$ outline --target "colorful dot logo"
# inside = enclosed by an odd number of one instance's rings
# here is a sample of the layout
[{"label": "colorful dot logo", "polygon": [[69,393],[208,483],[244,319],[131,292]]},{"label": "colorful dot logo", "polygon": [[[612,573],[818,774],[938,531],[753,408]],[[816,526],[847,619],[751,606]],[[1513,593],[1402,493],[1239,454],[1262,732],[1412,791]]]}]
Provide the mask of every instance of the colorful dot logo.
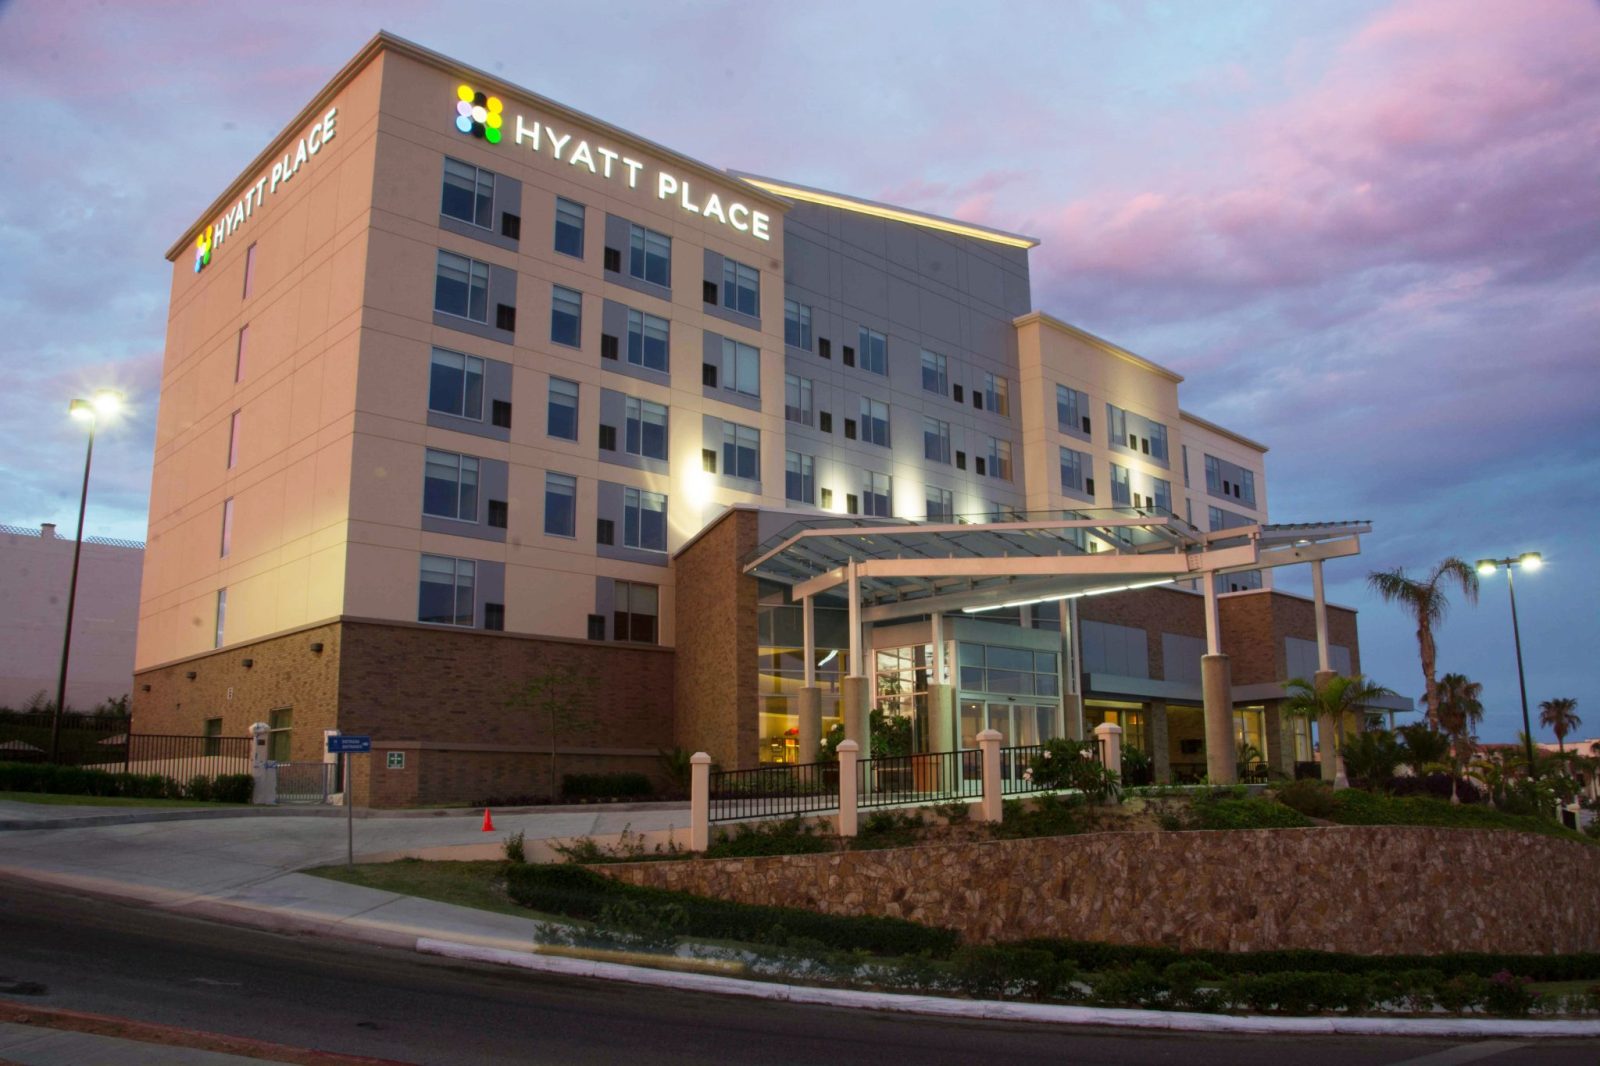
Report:
[{"label": "colorful dot logo", "polygon": [[498,144],[502,138],[502,116],[503,104],[500,99],[476,91],[466,84],[458,86],[455,126],[460,132],[483,139],[492,144]]},{"label": "colorful dot logo", "polygon": [[211,261],[214,239],[214,226],[208,226],[199,236],[197,240],[194,271],[198,273]]}]

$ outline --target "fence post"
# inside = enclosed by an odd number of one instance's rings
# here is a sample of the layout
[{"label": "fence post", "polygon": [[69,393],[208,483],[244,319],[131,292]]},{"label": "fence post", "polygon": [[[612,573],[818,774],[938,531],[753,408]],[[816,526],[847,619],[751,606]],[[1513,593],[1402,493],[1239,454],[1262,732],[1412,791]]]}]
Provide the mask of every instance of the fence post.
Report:
[{"label": "fence post", "polygon": [[712,759],[708,753],[700,751],[691,755],[691,808],[690,851],[703,853],[709,845],[709,808],[710,798],[709,778]]},{"label": "fence post", "polygon": [[1106,769],[1120,776],[1122,772],[1122,728],[1118,725],[1107,722],[1095,727],[1094,731],[1100,746],[1101,762]]},{"label": "fence post", "polygon": [[992,729],[984,729],[976,737],[979,746],[982,772],[982,793],[980,821],[994,823],[1002,822],[1002,790],[1000,748],[1003,735]]},{"label": "fence post", "polygon": [[859,746],[855,740],[844,740],[838,745],[839,797],[838,832],[841,837],[856,837],[858,829],[858,762]]},{"label": "fence post", "polygon": [[268,735],[271,727],[265,723],[257,722],[250,727],[252,742],[250,757],[251,774],[254,780],[252,795],[252,804],[272,805],[276,803],[276,771],[268,766]]}]

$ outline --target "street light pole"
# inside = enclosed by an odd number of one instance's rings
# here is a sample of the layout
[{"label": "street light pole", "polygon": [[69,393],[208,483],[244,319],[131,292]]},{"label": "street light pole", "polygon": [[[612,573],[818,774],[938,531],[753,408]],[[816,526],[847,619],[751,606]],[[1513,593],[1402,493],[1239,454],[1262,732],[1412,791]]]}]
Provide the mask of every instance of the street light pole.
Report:
[{"label": "street light pole", "polygon": [[1480,560],[1477,565],[1478,573],[1488,575],[1503,566],[1508,576],[1508,587],[1523,720],[1525,748],[1531,778],[1538,778],[1538,772],[1534,751],[1526,690],[1524,669],[1514,585],[1514,568],[1519,565],[1531,569],[1536,569],[1542,565],[1542,556],[1536,552],[1528,552],[1519,557],[1512,558]]}]

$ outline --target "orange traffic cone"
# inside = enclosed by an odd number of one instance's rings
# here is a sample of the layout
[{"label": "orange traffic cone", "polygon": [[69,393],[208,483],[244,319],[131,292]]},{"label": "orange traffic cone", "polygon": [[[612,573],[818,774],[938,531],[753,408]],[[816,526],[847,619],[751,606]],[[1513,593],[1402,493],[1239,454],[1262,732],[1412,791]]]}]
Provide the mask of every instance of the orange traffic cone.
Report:
[{"label": "orange traffic cone", "polygon": [[486,806],[482,826],[482,832],[494,832],[495,828],[492,821],[490,810]]}]

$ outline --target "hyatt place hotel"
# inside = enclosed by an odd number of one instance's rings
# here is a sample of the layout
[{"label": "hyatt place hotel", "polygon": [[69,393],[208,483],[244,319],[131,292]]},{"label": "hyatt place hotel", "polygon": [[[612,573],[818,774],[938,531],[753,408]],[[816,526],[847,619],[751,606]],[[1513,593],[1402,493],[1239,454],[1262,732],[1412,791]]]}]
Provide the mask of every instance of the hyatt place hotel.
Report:
[{"label": "hyatt place hotel", "polygon": [[[1180,407],[1181,375],[1033,307],[1028,237],[771,178],[720,170],[405,41],[380,33],[328,83],[170,248],[173,271],[139,627],[133,716],[140,732],[237,736],[263,721],[278,761],[321,762],[325,730],[372,734],[375,754],[353,773],[355,802],[391,807],[544,793],[551,723],[516,698],[535,678],[576,674],[554,738],[562,773],[636,771],[659,777],[663,749],[706,750],[725,767],[811,760],[832,725],[865,741],[875,710],[908,720],[914,750],[968,748],[986,727],[1021,745],[1117,722],[1163,781],[1195,778],[1248,743],[1247,761],[1289,772],[1312,759],[1313,730],[1277,712],[1285,678],[1359,669],[1355,613],[1321,602],[1321,561],[1357,552],[1364,524],[1268,525],[1264,445]],[[1272,590],[1270,569],[1309,561],[1320,594],[1308,599]]]}]

